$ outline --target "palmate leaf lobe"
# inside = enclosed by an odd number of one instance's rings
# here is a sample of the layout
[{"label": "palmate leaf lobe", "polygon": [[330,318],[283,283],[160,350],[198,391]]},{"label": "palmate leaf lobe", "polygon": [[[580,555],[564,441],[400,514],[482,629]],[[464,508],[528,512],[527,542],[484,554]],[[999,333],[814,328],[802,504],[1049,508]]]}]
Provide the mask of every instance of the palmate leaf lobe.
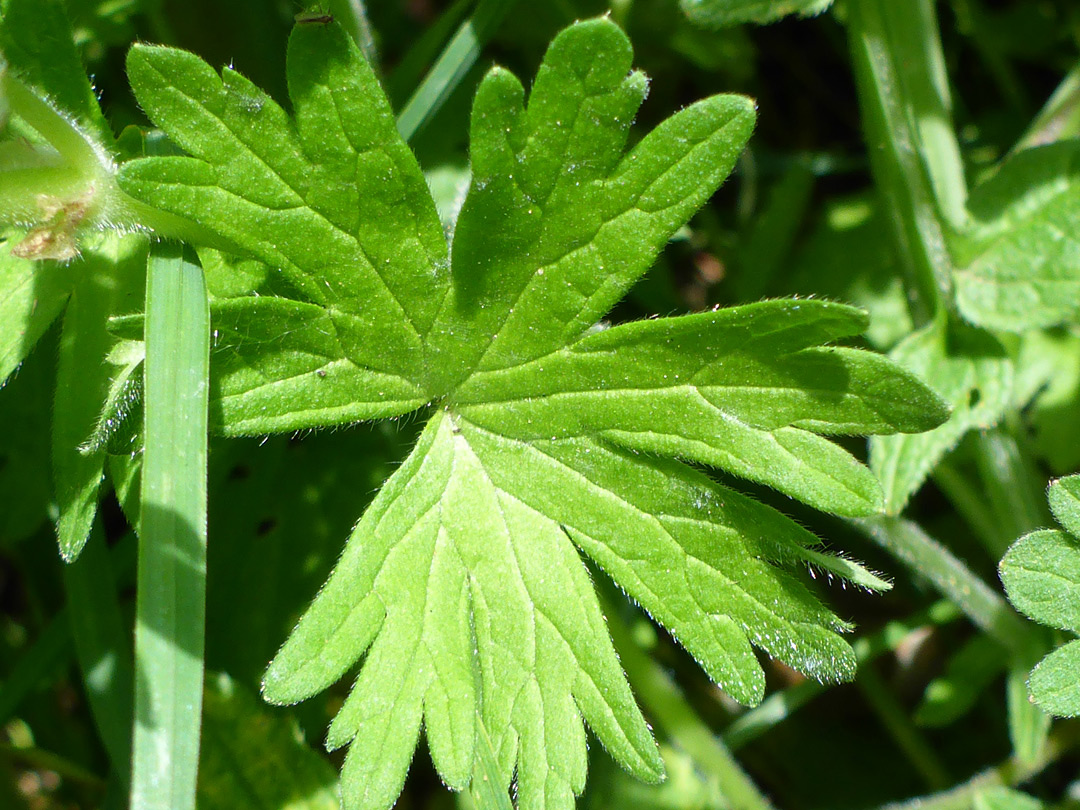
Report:
[{"label": "palmate leaf lobe", "polygon": [[823,436],[924,430],[942,422],[947,409],[935,395],[901,368],[869,352],[824,345],[862,332],[866,316],[850,307],[818,301],[785,301],[593,330],[593,326],[646,270],[664,245],[725,179],[754,127],[753,103],[738,96],[716,96],[685,108],[624,153],[629,127],[648,85],[632,68],[630,43],[614,24],[603,18],[573,25],[552,42],[529,95],[509,72],[495,67],[478,88],[471,124],[472,183],[448,250],[418,166],[396,133],[389,105],[353,43],[334,25],[298,26],[290,41],[288,68],[296,120],[234,71],[219,76],[193,55],[137,45],[129,59],[132,83],[144,110],[191,155],[125,164],[120,179],[128,193],[217,232],[243,254],[280,269],[259,292],[214,301],[216,409],[220,430],[241,435],[321,426],[399,414],[431,402],[430,419],[411,455],[387,481],[356,527],[331,577],[266,672],[264,695],[281,704],[301,700],[333,684],[362,660],[355,686],[329,731],[329,746],[351,745],[343,770],[343,797],[348,808],[387,808],[400,791],[422,727],[440,776],[454,789],[466,786],[477,768],[477,740],[488,734],[503,788],[515,779],[522,808],[570,808],[585,782],[586,723],[617,760],[643,780],[662,777],[662,762],[615,654],[581,553],[587,555],[669,630],[736,699],[752,705],[763,697],[764,679],[753,645],[824,681],[852,677],[855,658],[839,634],[850,628],[818,602],[799,577],[808,565],[879,590],[888,584],[853,563],[820,550],[817,539],[780,513],[717,483],[675,459],[699,461],[770,485],[815,506],[843,514],[868,514],[880,507],[881,490],[865,467]]}]

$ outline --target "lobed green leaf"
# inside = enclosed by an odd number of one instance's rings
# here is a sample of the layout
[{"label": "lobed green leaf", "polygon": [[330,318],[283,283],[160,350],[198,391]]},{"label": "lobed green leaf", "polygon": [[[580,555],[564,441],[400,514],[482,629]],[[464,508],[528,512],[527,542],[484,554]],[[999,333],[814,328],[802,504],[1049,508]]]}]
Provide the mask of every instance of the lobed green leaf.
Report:
[{"label": "lobed green leaf", "polygon": [[715,96],[690,106],[653,129],[627,156],[620,158],[630,124],[647,88],[643,75],[628,72],[631,56],[629,42],[614,24],[602,18],[565,29],[551,44],[525,108],[520,82],[505,70],[493,69],[481,84],[474,104],[471,135],[472,183],[456,225],[452,255],[454,282],[433,336],[436,346],[453,343],[445,352],[456,359],[434,384],[440,394],[474,370],[488,371],[517,365],[555,351],[582,334],[610,309],[649,266],[670,236],[701,206],[729,174],[755,123],[752,101],[740,96]]},{"label": "lobed green leaf", "polygon": [[571,807],[586,778],[583,718],[612,753],[640,777],[656,779],[662,772],[661,761],[616,659],[585,568],[558,523],[501,488],[450,415],[439,414],[430,422],[411,457],[384,487],[356,529],[335,572],[267,672],[263,694],[279,703],[304,698],[334,681],[366,651],[365,661],[351,695],[331,727],[327,743],[334,748],[357,738],[364,742],[351,747],[342,776],[346,803],[359,807],[390,807],[399,793],[423,721],[435,766],[451,787],[465,787],[473,771],[477,711],[491,733],[505,788],[516,771],[521,808]]},{"label": "lobed green leaf", "polygon": [[765,690],[755,646],[824,681],[852,677],[855,658],[839,634],[850,628],[820,604],[799,577],[807,569],[880,591],[889,584],[849,560],[831,554],[796,523],[663,455],[715,465],[838,513],[864,515],[877,509],[881,493],[870,471],[822,435],[933,428],[947,415],[940,398],[895,363],[863,351],[826,345],[863,332],[867,316],[849,307],[817,301],[783,301],[596,330],[595,324],[643,274],[665,243],[728,175],[754,124],[753,102],[733,95],[704,99],[664,122],[624,155],[629,127],[647,88],[624,34],[607,19],[575,24],[553,41],[527,100],[519,80],[497,68],[481,82],[472,115],[472,183],[453,232],[450,275],[441,227],[415,161],[394,129],[388,105],[354,45],[332,24],[300,24],[290,40],[288,72],[295,119],[234,71],[219,75],[193,55],[139,46],[128,59],[136,92],[147,113],[190,154],[126,163],[120,178],[128,192],[206,227],[248,259],[212,258],[214,419],[226,434],[292,430],[402,414],[430,402],[434,414],[407,461],[389,478],[356,527],[336,568],[265,674],[264,695],[277,703],[301,700],[331,685],[361,662],[353,690],[327,733],[330,748],[351,744],[343,770],[343,798],[348,808],[387,808],[395,803],[423,727],[436,769],[449,786],[463,789],[478,772],[478,742],[487,731],[500,791],[515,781],[521,808],[571,808],[586,779],[586,723],[616,759],[641,779],[659,779],[663,765],[614,652],[581,552],[589,556],[672,632],[734,698],[754,704]]},{"label": "lobed green leaf", "polygon": [[219,75],[197,56],[176,49],[138,45],[128,55],[128,76],[144,110],[192,157],[152,157],[125,163],[119,181],[132,196],[198,223],[241,251],[279,269],[307,301],[349,316],[348,353],[376,372],[396,374],[418,383],[422,377],[422,345],[447,282],[445,242],[438,217],[415,158],[398,136],[390,108],[372,72],[349,37],[336,25],[299,25],[290,39],[287,65],[296,123],[266,94],[230,68]]}]

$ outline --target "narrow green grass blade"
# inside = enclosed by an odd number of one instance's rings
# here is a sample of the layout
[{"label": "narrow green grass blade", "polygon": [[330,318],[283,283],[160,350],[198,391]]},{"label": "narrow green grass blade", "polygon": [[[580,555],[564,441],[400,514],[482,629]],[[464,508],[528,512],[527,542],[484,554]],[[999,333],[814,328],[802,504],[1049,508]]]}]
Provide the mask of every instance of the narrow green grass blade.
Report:
[{"label": "narrow green grass blade", "polygon": [[434,61],[443,46],[469,11],[471,0],[456,0],[441,13],[438,19],[426,27],[386,78],[385,87],[392,102],[396,108],[410,96],[414,89],[420,82],[428,65]]},{"label": "narrow green grass blade", "polygon": [[99,526],[95,524],[89,540],[79,559],[63,568],[68,614],[77,657],[93,717],[115,773],[126,783],[130,772],[133,672],[130,657],[129,628],[125,626],[117,593],[112,562]]},{"label": "narrow green grass blade", "polygon": [[205,597],[207,421],[209,346],[209,312],[202,269],[174,246],[163,246],[150,255],[147,274],[145,393],[145,449],[143,467],[135,649],[136,683],[131,810],[194,810],[202,699]]},{"label": "narrow green grass blade", "polygon": [[432,118],[478,59],[481,49],[513,6],[516,0],[480,0],[474,13],[462,23],[422,82],[406,103],[398,118],[398,129],[404,140],[410,140],[420,128]]},{"label": "narrow green grass blade", "polygon": [[507,792],[501,788],[502,781],[493,744],[484,724],[482,716],[477,713],[477,765],[471,781],[471,794],[475,803],[476,810],[513,810],[513,806]]},{"label": "narrow green grass blade", "polygon": [[379,73],[379,61],[378,50],[373,28],[370,22],[365,0],[329,0],[328,8],[330,12],[357,44],[367,61],[375,71]]},{"label": "narrow green grass blade", "polygon": [[848,5],[848,30],[874,177],[891,213],[901,259],[917,292],[920,320],[924,322],[940,308],[952,306],[952,266],[943,235],[947,224],[957,228],[965,219],[966,186],[958,148],[952,128],[949,99],[934,8],[929,0],[900,4],[879,0],[856,0]]}]

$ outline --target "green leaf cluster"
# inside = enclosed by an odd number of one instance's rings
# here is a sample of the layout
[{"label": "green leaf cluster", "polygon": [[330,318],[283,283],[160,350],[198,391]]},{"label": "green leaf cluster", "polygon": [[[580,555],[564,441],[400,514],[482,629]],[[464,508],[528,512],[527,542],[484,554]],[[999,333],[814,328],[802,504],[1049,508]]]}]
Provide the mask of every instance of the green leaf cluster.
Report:
[{"label": "green leaf cluster", "polygon": [[292,116],[235,70],[217,72],[189,52],[140,44],[129,53],[128,73],[142,108],[186,154],[129,160],[118,174],[124,192],[212,233],[220,246],[267,266],[254,288],[214,299],[211,418],[222,433],[244,435],[336,425],[427,409],[428,422],[407,460],[387,481],[356,527],[333,574],[265,674],[264,695],[277,703],[300,701],[331,685],[363,660],[354,688],[329,730],[330,747],[348,745],[342,789],[348,807],[390,807],[400,790],[422,726],[440,777],[459,790],[473,778],[481,730],[490,740],[503,788],[515,778],[521,807],[570,807],[585,783],[586,723],[619,762],[646,781],[662,776],[662,762],[611,645],[583,553],[665,626],[731,696],[749,705],[761,700],[765,680],[754,646],[823,681],[852,678],[855,658],[839,634],[851,627],[822,607],[800,575],[808,566],[877,590],[887,583],[848,560],[829,554],[796,522],[685,465],[693,461],[762,483],[820,509],[861,516],[880,508],[881,494],[873,474],[826,436],[926,430],[946,418],[946,406],[915,377],[874,353],[837,345],[866,329],[864,313],[819,300],[786,300],[608,327],[599,321],[648,268],[664,245],[725,179],[754,127],[753,105],[741,96],[715,96],[688,106],[625,151],[633,118],[648,89],[624,34],[607,19],[573,25],[553,41],[527,97],[515,76],[496,67],[480,82],[470,119],[472,180],[449,245],[418,165],[398,134],[389,105],[357,47],[335,24],[304,22],[291,35],[287,60]]},{"label": "green leaf cluster", "polygon": [[[1080,476],[1074,475],[1053,481],[1048,491],[1048,500],[1052,512],[1065,531],[1054,529],[1034,531],[1017,540],[1002,559],[999,568],[1002,581],[1011,602],[1021,611],[1040,623],[1073,633],[1080,633]],[[1080,715],[1080,681],[1076,678],[1080,668],[1080,641],[1074,640],[1065,643],[1044,658],[1031,673],[1028,685],[1032,699],[1050,714],[1069,717]]]}]

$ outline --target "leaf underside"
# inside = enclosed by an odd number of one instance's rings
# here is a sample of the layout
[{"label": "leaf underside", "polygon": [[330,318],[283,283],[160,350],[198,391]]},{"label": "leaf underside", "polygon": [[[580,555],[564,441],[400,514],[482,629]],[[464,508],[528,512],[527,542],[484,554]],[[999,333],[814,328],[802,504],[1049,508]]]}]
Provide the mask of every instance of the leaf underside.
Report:
[{"label": "leaf underside", "polygon": [[355,686],[328,733],[331,748],[348,744],[342,791],[349,808],[389,808],[399,794],[422,727],[438,772],[451,788],[465,788],[477,768],[477,717],[489,736],[503,788],[515,780],[521,808],[570,808],[585,782],[586,723],[617,760],[642,779],[660,779],[663,765],[613,650],[582,554],[592,560],[677,638],[719,684],[747,705],[761,700],[765,684],[754,646],[823,681],[851,678],[855,659],[839,634],[850,628],[820,604],[801,579],[808,567],[877,590],[889,585],[851,561],[826,553],[812,535],[778,512],[711,481],[676,458],[715,466],[838,514],[866,515],[881,506],[874,475],[825,436],[926,430],[945,419],[945,404],[911,375],[879,355],[827,345],[864,331],[864,313],[823,301],[771,301],[735,309],[593,329],[728,174],[754,126],[753,104],[743,97],[717,96],[687,107],[625,151],[629,127],[648,85],[632,70],[630,42],[605,18],[573,25],[553,41],[528,96],[512,74],[495,67],[478,88],[471,124],[472,183],[448,248],[419,167],[399,137],[382,90],[350,39],[334,25],[298,25],[289,43],[288,74],[295,118],[232,70],[219,75],[190,53],[137,45],[128,59],[132,84],[144,109],[189,155],[125,163],[119,179],[127,193],[199,223],[270,269],[258,291],[215,300],[212,417],[226,434],[262,434],[403,414],[430,403],[432,416],[412,454],[383,487],[351,536],[335,571],[265,674],[265,697],[293,703],[319,692],[361,663]]}]

